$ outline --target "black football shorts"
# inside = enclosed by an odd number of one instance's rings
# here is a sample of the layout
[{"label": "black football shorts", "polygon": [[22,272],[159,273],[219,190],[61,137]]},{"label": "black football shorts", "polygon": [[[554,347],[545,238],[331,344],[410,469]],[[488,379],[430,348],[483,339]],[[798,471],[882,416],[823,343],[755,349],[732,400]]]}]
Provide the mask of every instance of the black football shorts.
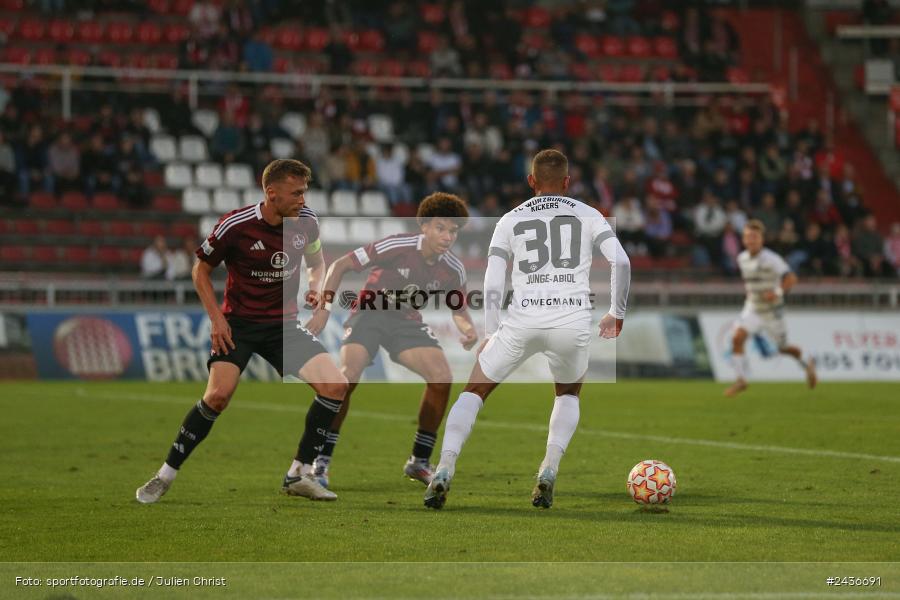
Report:
[{"label": "black football shorts", "polygon": [[313,357],[327,351],[318,339],[297,322],[258,322],[228,317],[228,322],[231,327],[232,339],[235,345],[235,349],[230,349],[228,354],[211,355],[207,363],[208,367],[215,362],[227,362],[237,365],[242,373],[254,352],[268,362],[282,375],[297,375],[298,371]]},{"label": "black football shorts", "polygon": [[359,344],[365,347],[371,359],[375,357],[380,347],[384,347],[394,362],[398,362],[398,355],[407,349],[427,347],[440,347],[438,340],[428,325],[416,320],[389,315],[386,311],[360,311],[351,316],[345,324],[345,333],[341,344]]}]

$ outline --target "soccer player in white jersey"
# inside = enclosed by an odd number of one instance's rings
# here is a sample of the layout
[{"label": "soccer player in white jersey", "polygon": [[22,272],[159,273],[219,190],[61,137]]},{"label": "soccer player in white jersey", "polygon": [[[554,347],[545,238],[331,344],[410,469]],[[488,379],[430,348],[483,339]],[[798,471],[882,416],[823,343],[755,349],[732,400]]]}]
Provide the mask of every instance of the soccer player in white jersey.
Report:
[{"label": "soccer player in white jersey", "polygon": [[[559,464],[579,421],[579,395],[588,366],[592,322],[589,280],[593,249],[597,247],[611,264],[612,306],[600,323],[600,335],[605,338],[617,338],[622,328],[630,280],[630,261],[606,219],[596,210],[566,195],[569,182],[567,158],[557,150],[543,150],[534,157],[528,181],[536,196],[503,216],[496,226],[490,246],[484,284],[485,306],[485,338],[467,384],[447,416],[440,462],[424,497],[425,506],[438,509],[444,505],[458,456],[488,395],[514,370],[536,352],[547,356],[557,392],[550,420],[545,458],[540,466],[532,498],[533,506],[550,508]],[[512,300],[503,319],[500,314],[508,265],[512,267]]]},{"label": "soccer player in white jersey", "polygon": [[764,246],[765,225],[759,220],[751,220],[743,227],[742,239],[745,249],[738,257],[738,263],[747,293],[745,304],[740,316],[735,324],[732,340],[732,363],[737,375],[736,381],[726,389],[725,396],[732,397],[747,389],[747,359],[744,352],[745,343],[749,335],[764,332],[776,343],[779,352],[794,357],[804,370],[809,388],[814,388],[817,382],[814,360],[810,357],[805,360],[799,347],[788,344],[784,319],[784,295],[797,283],[797,278],[783,258]]}]

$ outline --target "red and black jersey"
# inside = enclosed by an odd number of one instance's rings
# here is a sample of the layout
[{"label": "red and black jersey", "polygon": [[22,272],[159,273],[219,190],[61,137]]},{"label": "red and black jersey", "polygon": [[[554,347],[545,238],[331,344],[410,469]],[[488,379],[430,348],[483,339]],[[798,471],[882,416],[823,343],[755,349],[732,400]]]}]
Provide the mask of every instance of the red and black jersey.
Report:
[{"label": "red and black jersey", "polygon": [[225,315],[253,321],[295,320],[298,311],[297,300],[301,281],[300,268],[304,254],[315,254],[320,248],[318,219],[312,210],[304,207],[296,219],[285,219],[282,225],[272,226],[263,219],[261,203],[232,211],[223,216],[208,237],[196,251],[197,257],[213,267],[225,261],[228,274],[222,311]]},{"label": "red and black jersey", "polygon": [[[408,303],[403,303],[399,310],[393,300],[402,291],[407,298],[418,292],[438,294],[441,307],[445,305],[444,300],[447,293],[456,293],[461,300],[463,308],[466,295],[466,271],[460,259],[450,252],[439,255],[434,263],[429,264],[421,252],[423,234],[400,234],[391,236],[356,249],[347,255],[352,259],[355,271],[371,268],[370,274],[353,307],[353,313],[367,308],[361,302],[367,292],[370,298],[374,293],[380,297],[373,304],[376,310],[386,305],[380,299],[387,296],[387,310],[398,311],[405,318],[422,321],[421,314]],[[436,303],[430,299],[427,304],[432,306]]]}]

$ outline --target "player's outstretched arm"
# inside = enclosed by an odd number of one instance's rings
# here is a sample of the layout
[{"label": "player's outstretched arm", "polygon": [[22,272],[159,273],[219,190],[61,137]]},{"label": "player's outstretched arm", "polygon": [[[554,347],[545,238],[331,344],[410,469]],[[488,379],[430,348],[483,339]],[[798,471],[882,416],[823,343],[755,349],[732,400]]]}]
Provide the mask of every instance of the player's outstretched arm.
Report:
[{"label": "player's outstretched arm", "polygon": [[630,288],[631,272],[630,260],[618,239],[614,237],[608,237],[599,244],[599,249],[610,264],[611,303],[609,312],[601,319],[600,328],[600,336],[606,338],[616,338],[620,333],[623,325],[628,296]]},{"label": "player's outstretched arm", "polygon": [[234,349],[235,345],[231,336],[231,328],[220,309],[211,280],[211,273],[214,267],[202,260],[196,260],[192,272],[192,278],[195,288],[203,306],[209,317],[211,325],[211,351],[216,354],[228,354],[230,349]]},{"label": "player's outstretched arm", "polygon": [[318,308],[321,298],[321,290],[325,273],[325,263],[323,253],[321,248],[312,254],[305,255],[308,277],[308,291],[305,298],[308,307],[312,309]]},{"label": "player's outstretched arm", "polygon": [[312,334],[317,335],[324,329],[330,316],[333,301],[344,275],[348,270],[352,270],[354,266],[350,255],[345,255],[332,263],[328,268],[322,288],[321,299],[313,315],[305,326]]}]

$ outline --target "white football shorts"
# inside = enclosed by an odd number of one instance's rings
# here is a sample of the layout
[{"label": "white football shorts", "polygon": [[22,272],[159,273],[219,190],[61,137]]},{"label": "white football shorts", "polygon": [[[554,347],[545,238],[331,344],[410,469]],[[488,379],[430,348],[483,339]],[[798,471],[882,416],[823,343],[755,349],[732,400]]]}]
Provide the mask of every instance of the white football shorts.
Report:
[{"label": "white football shorts", "polygon": [[490,339],[478,359],[482,370],[489,379],[496,382],[502,382],[525,361],[536,353],[542,353],[549,359],[549,366],[555,383],[575,383],[585,375],[588,367],[591,327],[531,329],[502,324]]},{"label": "white football shorts", "polygon": [[787,333],[783,315],[783,307],[776,307],[773,309],[760,312],[750,305],[745,305],[738,319],[735,323],[735,328],[741,328],[747,331],[751,335],[762,332],[769,336],[777,344],[778,348],[782,348],[787,345]]}]

